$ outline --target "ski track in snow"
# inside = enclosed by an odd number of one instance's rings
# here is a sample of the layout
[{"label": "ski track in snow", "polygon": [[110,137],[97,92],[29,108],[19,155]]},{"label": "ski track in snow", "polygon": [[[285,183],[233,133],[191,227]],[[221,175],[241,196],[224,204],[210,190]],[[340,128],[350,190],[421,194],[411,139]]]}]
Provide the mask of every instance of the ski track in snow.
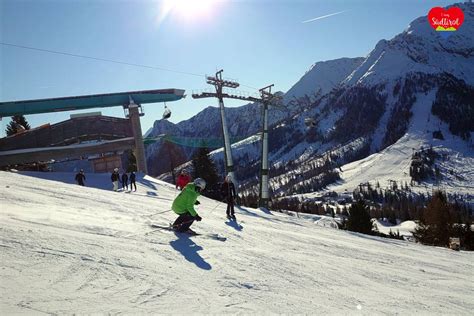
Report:
[{"label": "ski track in snow", "polygon": [[[193,225],[194,230],[204,233],[217,233],[228,238],[224,243],[205,238],[187,238],[168,231],[152,230],[150,223],[165,224],[175,219],[174,213],[166,212],[177,192],[173,187],[148,177],[139,180],[137,193],[114,192],[64,183],[72,174],[47,174],[50,180],[57,177],[58,182],[38,179],[46,174],[38,173],[21,174],[0,172],[1,225],[0,230],[0,311],[4,314],[25,313],[69,314],[110,313],[161,313],[198,314],[249,313],[354,314],[401,314],[405,313],[470,315],[474,307],[474,253],[418,245],[408,242],[363,235],[319,226],[310,220],[243,207],[235,208],[239,226],[225,219],[225,205],[201,196],[197,209],[204,221]],[[95,175],[98,187],[108,175]]]}]

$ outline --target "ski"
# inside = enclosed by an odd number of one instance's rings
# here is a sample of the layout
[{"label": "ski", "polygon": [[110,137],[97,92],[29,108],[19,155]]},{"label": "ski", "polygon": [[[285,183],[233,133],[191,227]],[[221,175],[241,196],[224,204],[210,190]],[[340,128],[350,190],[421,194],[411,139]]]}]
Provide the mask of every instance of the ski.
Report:
[{"label": "ski", "polygon": [[225,241],[228,239],[216,233],[198,233],[193,231],[191,232],[179,232],[173,229],[171,225],[167,226],[163,225],[151,224],[150,227],[157,230],[165,230],[177,233],[177,234],[181,234],[192,237],[196,236],[199,237],[207,237],[207,238],[216,240],[221,241]]}]

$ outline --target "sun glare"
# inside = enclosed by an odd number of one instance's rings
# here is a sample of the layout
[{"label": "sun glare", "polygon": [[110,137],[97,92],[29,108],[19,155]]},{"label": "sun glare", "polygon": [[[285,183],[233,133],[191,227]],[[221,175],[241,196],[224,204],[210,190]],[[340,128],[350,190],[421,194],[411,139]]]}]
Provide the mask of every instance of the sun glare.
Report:
[{"label": "sun glare", "polygon": [[160,10],[160,21],[164,20],[167,16],[171,15],[187,20],[196,20],[208,17],[210,16],[215,8],[217,3],[220,0],[163,0]]}]

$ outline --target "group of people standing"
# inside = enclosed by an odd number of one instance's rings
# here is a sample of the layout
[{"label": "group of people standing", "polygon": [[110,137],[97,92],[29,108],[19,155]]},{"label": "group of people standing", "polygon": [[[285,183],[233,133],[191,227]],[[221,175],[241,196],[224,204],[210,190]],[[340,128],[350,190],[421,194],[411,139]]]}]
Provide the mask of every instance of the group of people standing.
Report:
[{"label": "group of people standing", "polygon": [[[118,191],[120,182],[122,185],[122,190],[128,190],[128,185],[130,182],[130,192],[134,187],[134,191],[137,191],[136,182],[136,174],[132,171],[129,176],[125,171],[121,176],[119,173],[119,169],[115,168],[111,175],[111,179],[113,186],[113,191]],[[76,174],[75,179],[78,185],[84,186],[86,178],[83,169],[79,169],[81,170]]]},{"label": "group of people standing", "polygon": [[130,192],[134,187],[134,191],[138,190],[137,189],[136,184],[136,175],[133,171],[131,172],[129,177],[125,171],[120,177],[119,168],[115,168],[112,173],[111,178],[112,183],[113,185],[113,189],[114,191],[118,191],[120,182],[122,185],[122,191],[127,190],[128,192],[128,184],[130,180]]}]

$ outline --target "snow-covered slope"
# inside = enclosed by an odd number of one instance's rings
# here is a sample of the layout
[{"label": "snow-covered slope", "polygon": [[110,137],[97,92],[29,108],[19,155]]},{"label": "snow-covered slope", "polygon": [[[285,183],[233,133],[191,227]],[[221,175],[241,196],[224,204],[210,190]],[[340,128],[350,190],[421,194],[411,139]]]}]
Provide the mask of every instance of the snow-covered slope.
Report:
[{"label": "snow-covered slope", "polygon": [[406,221],[401,223],[397,225],[393,225],[388,222],[383,221],[379,220],[374,220],[378,231],[385,234],[390,234],[390,232],[397,234],[397,233],[401,235],[402,236],[412,237],[412,233],[413,233],[417,225],[414,221]]},{"label": "snow-covered slope", "polygon": [[[446,160],[439,162],[441,167],[444,178],[438,182],[424,182],[420,185],[415,185],[412,189],[419,192],[430,193],[436,187],[445,190],[449,193],[465,195],[468,200],[474,199],[474,149],[472,145],[449,133],[448,125],[435,116],[431,116],[431,106],[436,91],[431,91],[419,96],[412,109],[413,115],[407,133],[394,144],[380,152],[371,155],[364,159],[345,165],[341,167],[341,175],[342,181],[338,184],[329,186],[327,190],[332,190],[337,192],[352,191],[361,183],[368,182],[374,184],[378,181],[382,187],[390,187],[390,181],[396,181],[400,185],[405,182],[410,183],[411,179],[409,173],[414,149],[433,147],[439,154],[445,155]],[[432,138],[432,132],[436,130],[440,130],[445,135],[451,135],[443,140]]]},{"label": "snow-covered slope", "polygon": [[[228,238],[225,242],[206,238],[178,236],[170,232],[150,229],[149,223],[167,223],[176,217],[170,212],[166,212],[177,193],[172,186],[148,177],[139,179],[138,192],[127,193],[110,191],[39,179],[46,174],[22,174],[0,172],[1,227],[0,232],[0,310],[2,314],[89,314],[93,313],[134,314],[256,314],[407,314],[470,315],[474,307],[474,254],[357,234],[319,226],[312,221],[248,208],[237,208],[239,226],[225,221],[224,205],[202,197],[198,211],[204,220],[192,226],[196,231],[218,233]],[[107,175],[89,176],[89,186],[107,182]],[[49,173],[48,177],[69,180],[74,175]]]}]

